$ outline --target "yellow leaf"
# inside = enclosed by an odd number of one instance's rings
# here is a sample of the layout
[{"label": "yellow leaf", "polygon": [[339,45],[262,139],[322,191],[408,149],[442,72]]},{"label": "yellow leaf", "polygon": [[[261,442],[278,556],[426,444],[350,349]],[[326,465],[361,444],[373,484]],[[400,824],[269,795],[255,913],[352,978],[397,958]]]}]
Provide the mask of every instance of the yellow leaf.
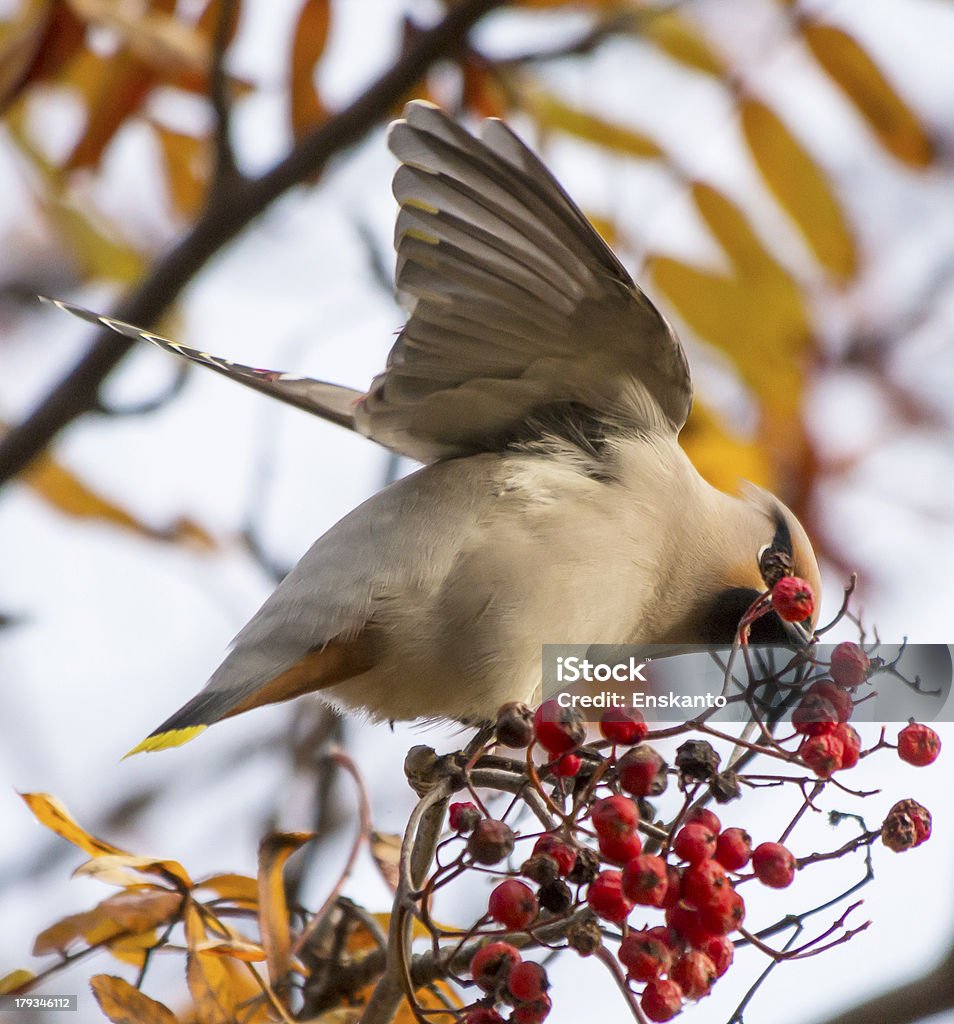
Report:
[{"label": "yellow leaf", "polygon": [[234,1024],[236,1000],[231,978],[222,958],[214,954],[199,951],[207,936],[200,912],[193,903],[186,908],[185,925],[188,950],[186,974],[188,987],[193,1000],[197,1024]]},{"label": "yellow leaf", "polygon": [[731,357],[739,374],[756,394],[764,407],[793,417],[800,405],[806,359],[811,349],[812,335],[801,295],[794,283],[781,276],[769,273],[762,277],[727,277],[684,264],[671,258],[656,256],[647,262],[657,288],[668,298],[679,315],[697,335],[713,343]]},{"label": "yellow leaf", "polygon": [[0,994],[6,994],[13,993],[29,983],[37,976],[33,972],[25,969],[17,969],[0,978]]},{"label": "yellow leaf", "polygon": [[723,248],[733,264],[736,272],[745,276],[760,275],[772,268],[782,269],[756,234],[744,212],[724,193],[705,183],[694,182],[691,187],[694,204],[715,238]]},{"label": "yellow leaf", "polygon": [[741,102],[742,128],[754,159],[768,187],[799,229],[819,262],[841,280],[851,279],[856,270],[856,251],[853,237],[840,204],[827,177],[812,157],[774,112],[758,100],[743,98]]},{"label": "yellow leaf", "polygon": [[662,10],[658,13],[648,12],[640,22],[640,35],[654,43],[672,58],[685,65],[701,72],[720,77],[726,74],[726,65],[708,44],[698,29],[674,10]]},{"label": "yellow leaf", "polygon": [[71,256],[75,259],[83,279],[100,279],[128,283],[137,282],[142,276],[145,265],[144,257],[129,244],[94,223],[92,211],[80,210],[67,201],[50,197],[45,204],[47,213]]},{"label": "yellow leaf", "polygon": [[878,65],[853,37],[836,27],[806,20],[799,23],[803,37],[818,62],[854,105],[876,135],[883,147],[909,166],[920,169],[930,165],[934,157],[934,147],[925,127],[892,86]]},{"label": "yellow leaf", "polygon": [[697,399],[694,403],[690,416],[679,435],[680,443],[701,475],[716,488],[728,492],[736,491],[740,480],[744,479],[763,487],[774,488],[776,481],[771,462],[757,439],[745,439],[731,432],[716,414]]},{"label": "yellow leaf", "polygon": [[103,901],[91,910],[67,916],[41,932],[35,940],[33,952],[36,957],[55,952],[63,953],[78,940],[90,946],[106,943],[119,936],[123,938],[150,933],[158,926],[167,924],[177,917],[182,903],[181,894],[153,887],[138,889],[118,894]]},{"label": "yellow leaf", "polygon": [[149,997],[120,977],[102,974],[93,976],[90,980],[90,987],[104,1015],[114,1024],[176,1024],[176,1017],[165,1005]]},{"label": "yellow leaf", "polygon": [[615,152],[638,158],[659,158],[665,155],[660,146],[647,135],[570,106],[551,94],[541,91],[532,91],[523,98],[525,107],[543,127],[558,130]]},{"label": "yellow leaf", "polygon": [[124,851],[87,833],[72,817],[61,801],[49,794],[41,793],[20,793],[21,797],[26,803],[40,823],[73,844],[95,857],[106,855],[126,855]]},{"label": "yellow leaf", "polygon": [[239,874],[226,874],[214,875],[195,883],[195,889],[209,889],[216,893],[218,897],[236,902],[257,904],[258,894],[258,884],[255,879]]},{"label": "yellow leaf", "polygon": [[121,935],[107,942],[106,946],[113,957],[122,963],[129,964],[138,969],[143,967],[146,961],[146,953],[154,948],[158,943],[156,929],[144,931],[134,935]]},{"label": "yellow leaf", "polygon": [[291,940],[289,916],[282,873],[284,865],[292,854],[313,838],[313,833],[276,833],[265,837],[259,847],[258,860],[259,924],[262,944],[266,952],[270,979],[273,986],[281,985],[290,967],[291,955]]},{"label": "yellow leaf", "polygon": [[157,875],[181,888],[190,888],[192,883],[185,869],[176,861],[140,856],[123,854],[121,855],[102,855],[82,865],[74,871],[74,876],[90,877],[111,884],[126,886],[142,886],[144,881],[138,874]]},{"label": "yellow leaf", "polygon": [[290,116],[293,135],[298,138],[327,118],[327,111],[318,93],[315,81],[315,68],[325,49],[330,27],[330,0],[305,0],[300,12],[294,33],[290,65]]},{"label": "yellow leaf", "polygon": [[165,168],[165,178],[174,210],[189,218],[196,214],[204,203],[210,175],[210,157],[208,143],[204,140],[188,134],[177,132],[157,122],[151,123],[160,144]]},{"label": "yellow leaf", "polygon": [[[210,550],[218,547],[213,537],[194,521],[186,517],[180,517],[169,528],[161,529],[149,525],[137,519],[121,507],[91,489],[74,474],[58,463],[49,454],[42,454],[21,475],[20,480],[61,512],[75,518],[105,521],[152,539],[181,543]],[[7,428],[0,421],[0,435]]]}]

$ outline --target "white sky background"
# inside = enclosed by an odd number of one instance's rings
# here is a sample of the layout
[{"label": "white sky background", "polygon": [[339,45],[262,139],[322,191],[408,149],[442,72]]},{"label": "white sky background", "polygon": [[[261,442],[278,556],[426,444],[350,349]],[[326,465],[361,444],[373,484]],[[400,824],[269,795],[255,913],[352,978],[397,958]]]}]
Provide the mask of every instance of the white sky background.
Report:
[{"label": "white sky background", "polygon": [[[282,828],[310,828],[293,795],[281,791],[278,758],[252,755],[219,778],[208,767],[287,722],[288,708],[267,709],[224,723],[180,751],[118,762],[120,756],[200,687],[226,646],[271,588],[267,578],[229,538],[242,528],[251,495],[259,495],[265,546],[277,561],[290,564],[323,531],[382,483],[388,457],[370,443],[198,371],[181,396],[154,416],[121,420],[84,420],[61,438],[57,455],[84,479],[157,527],[186,514],[225,542],[221,553],[205,554],[149,542],[109,527],[67,521],[22,487],[6,489],[0,501],[0,611],[22,614],[26,623],[0,638],[0,972],[31,964],[28,948],[38,929],[109,894],[101,885],[66,879],[82,855],[69,852],[53,875],[60,882],[4,888],[11,875],[50,846],[13,790],[49,790],[89,825],[106,805],[147,785],[161,788],[164,797],[135,832],[105,837],[132,850],[180,859],[194,875],[213,870],[253,871],[262,809],[278,806]],[[181,305],[180,340],[235,359],[364,387],[382,364],[402,315],[374,281],[355,225],[366,225],[388,253],[394,208],[389,189],[393,162],[380,131],[332,169],[315,192],[294,192],[200,275]],[[950,261],[954,250],[951,181],[937,173],[906,176],[877,148],[850,109],[783,32],[770,0],[690,4],[760,94],[776,106],[836,177],[871,261],[857,290],[842,302],[826,302],[828,344],[838,349],[850,308],[865,308],[872,328],[912,303],[923,287],[924,247]],[[810,423],[833,455],[873,450],[851,479],[827,493],[824,512],[849,557],[873,569],[863,603],[885,637],[951,641],[952,466],[943,439],[899,433],[864,376],[845,372],[824,381],[809,398]],[[884,754],[852,782],[885,788],[863,806],[872,823],[899,797],[916,796],[936,813],[933,843],[901,858],[876,848],[877,881],[863,892],[870,931],[826,956],[780,967],[750,1010],[749,1021],[807,1022],[923,971],[951,940],[953,826],[946,754],[938,769],[917,771]],[[553,69],[553,83],[575,104],[598,96],[602,112],[655,133],[698,175],[748,202],[765,236],[781,240],[800,268],[810,267],[794,234],[742,157],[730,104],[721,90],[652,53],[611,45],[594,61]],[[659,250],[699,259],[720,257],[691,214],[684,188],[654,166],[615,161],[580,146],[560,142],[545,153],[561,179],[586,210],[619,216],[635,254]],[[928,123],[947,129],[954,84],[954,9],[940,0],[846,2],[815,6],[860,34]],[[237,143],[250,168],[265,167],[286,145],[281,64],[295,3],[250,4],[232,66],[274,86],[237,111]],[[26,413],[90,337],[82,325],[50,312],[4,324],[0,417],[12,421]],[[322,66],[323,96],[333,106],[343,103],[390,59],[406,4],[393,0],[349,0],[336,5],[330,51]],[[102,185],[90,189],[133,237],[154,244],[172,239],[154,188],[145,132],[132,126],[110,152]],[[381,831],[400,831],[412,801],[399,770],[404,751],[422,735],[408,726],[390,731],[351,721],[348,745],[367,775]],[[954,297],[947,290],[924,325],[899,350],[900,372],[923,384],[927,400],[943,408],[954,382]],[[595,985],[605,994],[608,1020],[627,1016],[599,965],[566,955],[553,973],[554,1023],[565,1024],[594,1009]],[[11,168],[0,158],[0,228],[8,239],[9,270],[41,266],[49,256]],[[143,348],[113,377],[109,394],[119,402],[149,395],[171,376],[170,356]],[[502,17],[485,28],[486,47],[501,52],[537,43],[543,30],[573,36],[572,20]],[[745,956],[689,1020],[723,1020],[763,964]],[[772,790],[738,805],[722,819],[770,839],[788,816]],[[751,922],[812,902],[843,879],[843,864],[829,878],[759,900],[746,891]],[[374,910],[386,909],[386,890],[366,861],[346,891]],[[105,958],[48,989],[81,994],[82,1021],[95,1014],[81,979],[114,966]],[[799,855],[836,842],[821,823],[797,831]],[[829,578],[824,613],[836,610],[841,580]],[[70,129],[69,109],[49,122],[50,139]],[[71,297],[104,308],[111,297],[102,289]],[[447,749],[454,736],[430,729],[422,740]],[[314,907],[324,898],[319,878],[307,894]],[[328,857],[343,859],[347,829]],[[690,361],[699,368],[705,354],[690,343]]]}]

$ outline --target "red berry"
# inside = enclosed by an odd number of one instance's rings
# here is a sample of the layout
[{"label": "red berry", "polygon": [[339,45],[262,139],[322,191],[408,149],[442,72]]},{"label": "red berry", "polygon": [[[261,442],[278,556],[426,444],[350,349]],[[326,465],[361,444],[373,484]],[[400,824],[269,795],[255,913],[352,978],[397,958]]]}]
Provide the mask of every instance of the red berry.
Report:
[{"label": "red berry", "polygon": [[512,997],[519,1002],[531,1002],[545,995],[549,985],[547,974],[543,966],[531,961],[524,961],[512,967],[507,982],[507,987]]},{"label": "red berry", "polygon": [[635,802],[626,797],[615,795],[597,801],[592,807],[591,818],[595,830],[599,837],[610,836],[615,837],[629,835],[633,833],[639,821],[639,811]]},{"label": "red berry", "polygon": [[640,855],[642,851],[642,842],[640,836],[636,833],[621,835],[611,834],[599,836],[598,841],[601,854],[608,860],[619,865],[624,865]]},{"label": "red berry", "polygon": [[486,992],[495,992],[498,987],[509,975],[511,971],[522,960],[519,951],[512,945],[498,941],[482,946],[473,956],[470,963],[470,972],[475,983]]},{"label": "red berry", "polygon": [[796,732],[802,734],[811,736],[824,734],[833,731],[838,723],[838,712],[831,702],[816,694],[806,694],[792,713],[792,722]]},{"label": "red berry", "polygon": [[452,829],[461,833],[469,832],[474,828],[481,818],[480,812],[473,802],[457,802],[451,804],[449,810],[449,824]]},{"label": "red berry", "polygon": [[621,924],[633,909],[633,902],[623,893],[621,885],[621,873],[614,870],[604,870],[588,885],[587,896],[588,904],[596,915],[617,924]]},{"label": "red berry", "polygon": [[504,1019],[497,1011],[490,1007],[478,1006],[468,1011],[461,1020],[461,1024],[504,1024]]},{"label": "red berry", "polygon": [[728,871],[738,871],[748,863],[751,857],[752,847],[752,838],[744,829],[733,827],[725,830],[718,835],[715,858]]},{"label": "red berry", "polygon": [[680,829],[675,838],[673,845],[674,852],[681,858],[693,865],[713,856],[716,849],[717,835],[701,822],[691,822]]},{"label": "red berry", "polygon": [[838,722],[845,722],[849,720],[854,710],[854,703],[850,694],[829,680],[819,680],[809,688],[808,694],[828,701],[835,708]]},{"label": "red berry", "polygon": [[727,892],[731,891],[731,886],[723,866],[717,860],[707,859],[689,867],[683,875],[681,885],[681,896],[698,909],[712,905],[722,899]]},{"label": "red berry", "polygon": [[796,868],[796,860],[790,851],[781,844],[772,842],[761,843],[752,853],[752,864],[755,874],[763,884],[773,888],[785,888],[793,881]]},{"label": "red berry", "polygon": [[646,935],[659,941],[665,945],[674,953],[678,950],[680,944],[678,938],[672,930],[667,925],[659,925],[646,930]]},{"label": "red berry", "polygon": [[725,935],[709,937],[700,947],[701,951],[705,953],[712,961],[716,972],[716,977],[723,976],[733,962],[734,956],[734,943]]},{"label": "red berry", "polygon": [[853,688],[864,682],[867,678],[871,667],[870,660],[861,647],[857,643],[845,641],[839,644],[832,650],[830,669],[832,677],[839,686]]},{"label": "red berry", "polygon": [[520,1003],[513,1009],[510,1019],[513,1024],[540,1024],[550,1013],[552,1006],[550,998],[544,994],[532,1001]]},{"label": "red berry", "polygon": [[623,709],[609,709],[603,714],[599,726],[602,735],[608,740],[614,743],[629,745],[641,742],[645,737],[648,731],[648,726],[640,712]]},{"label": "red berry", "polygon": [[771,593],[772,604],[777,615],[785,621],[792,622],[802,622],[811,617],[814,611],[815,603],[813,591],[810,584],[801,578],[793,576],[784,576],[773,587]]},{"label": "red berry", "polygon": [[561,756],[554,770],[556,775],[567,778],[576,776],[579,772],[582,765],[582,758],[573,753],[566,753]]},{"label": "red berry", "polygon": [[832,735],[841,741],[843,746],[842,761],[841,769],[849,769],[855,767],[859,761],[861,745],[861,737],[855,729],[846,723],[840,723],[835,729]]},{"label": "red berry", "polygon": [[705,925],[700,911],[682,902],[666,909],[666,921],[678,937],[686,943],[694,947],[698,947],[714,934],[719,934]]},{"label": "red berry", "polygon": [[534,715],[533,723],[536,740],[553,756],[569,752],[581,744],[585,738],[585,730],[582,718],[575,709],[561,707],[556,700],[549,700],[540,705]]},{"label": "red berry", "polygon": [[578,855],[577,850],[552,833],[544,833],[537,840],[533,849],[533,856],[544,855],[550,857],[556,862],[559,875],[565,877],[570,874],[576,864]]},{"label": "red berry", "polygon": [[667,884],[662,906],[666,908],[670,908],[679,902],[681,886],[682,870],[674,865],[667,865]]},{"label": "red berry", "polygon": [[844,745],[841,739],[833,733],[828,733],[806,737],[799,747],[798,753],[806,765],[821,778],[829,778],[836,771],[843,767]]},{"label": "red berry", "polygon": [[941,742],[937,733],[925,725],[912,722],[901,730],[898,737],[898,755],[904,761],[915,766],[925,766],[932,763],[940,753]]},{"label": "red berry", "polygon": [[668,880],[667,864],[657,855],[640,855],[626,863],[622,873],[622,887],[625,895],[639,905],[661,907],[667,894]]},{"label": "red berry", "polygon": [[484,818],[480,820],[474,828],[467,841],[467,850],[476,862],[485,865],[495,864],[506,857],[514,850],[514,836],[512,830],[502,821]]},{"label": "red berry", "polygon": [[705,825],[709,830],[718,835],[722,828],[720,820],[716,814],[708,808],[702,807],[696,807],[690,811],[685,820],[685,823],[697,822]]},{"label": "red berry", "polygon": [[709,994],[713,982],[718,976],[714,963],[706,954],[698,950],[688,950],[680,956],[673,966],[670,976],[680,987],[686,999],[697,1000]]},{"label": "red berry", "polygon": [[628,750],[619,760],[617,766],[620,786],[626,791],[637,797],[656,796],[663,792],[667,786],[666,764],[657,752],[645,743]]},{"label": "red berry", "polygon": [[[744,900],[738,892],[730,888],[724,895],[699,908],[700,920],[703,929],[710,935],[724,935],[738,928],[744,920],[745,914],[745,907]],[[693,945],[702,945],[698,942]]]},{"label": "red berry", "polygon": [[499,923],[512,930],[521,930],[532,924],[539,912],[538,901],[532,889],[524,883],[516,879],[508,879],[498,884],[491,894],[488,903],[488,910],[491,917]]},{"label": "red berry", "polygon": [[649,984],[644,991],[640,1003],[642,1010],[649,1019],[654,1022],[664,1022],[670,1020],[682,1010],[683,993],[678,984],[670,980],[657,980]]},{"label": "red berry", "polygon": [[627,968],[628,976],[636,981],[643,982],[653,981],[662,975],[668,973],[672,959],[672,952],[668,945],[645,931],[635,931],[628,934],[621,944],[618,954],[619,961]]}]

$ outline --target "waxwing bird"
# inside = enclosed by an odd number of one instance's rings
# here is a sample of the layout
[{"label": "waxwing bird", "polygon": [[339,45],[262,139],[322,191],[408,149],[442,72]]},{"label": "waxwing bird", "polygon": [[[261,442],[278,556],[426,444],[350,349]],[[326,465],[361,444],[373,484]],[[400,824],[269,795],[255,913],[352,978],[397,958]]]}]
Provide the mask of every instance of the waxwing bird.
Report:
[{"label": "waxwing bird", "polygon": [[[818,569],[808,537],[792,513],[774,497],[753,487],[742,498],[721,493],[702,479],[677,442],[691,405],[691,381],[684,352],[673,330],[537,157],[498,119],[485,120],[478,140],[429,104],[414,101],[390,128],[389,146],[400,162],[392,187],[400,207],[395,234],[397,292],[410,317],[368,393],[292,375],[241,366],[59,301],[61,307],[127,336],[146,340],[359,433],[425,466],[376,494],[319,538],[239,634],[204,689],[135,749],[155,750],[185,742],[212,723],[255,707],[316,691],[338,706],[364,710],[376,719],[444,718],[485,723],[505,701],[540,699],[542,643],[675,644],[731,642],[743,612],[767,586],[768,565],[802,576],[819,592]],[[785,639],[785,629],[773,613],[755,624],[754,639]]]}]

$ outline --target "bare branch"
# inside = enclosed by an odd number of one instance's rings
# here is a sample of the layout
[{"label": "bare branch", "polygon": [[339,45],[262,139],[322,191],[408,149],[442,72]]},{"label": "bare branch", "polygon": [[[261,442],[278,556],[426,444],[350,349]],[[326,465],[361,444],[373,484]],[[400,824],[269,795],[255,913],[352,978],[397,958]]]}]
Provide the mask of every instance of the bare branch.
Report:
[{"label": "bare branch", "polygon": [[[289,189],[321,174],[329,161],[361,140],[372,127],[389,117],[396,106],[434,64],[460,50],[472,25],[505,0],[461,0],[437,25],[419,34],[396,63],[344,109],[300,140],[284,159],[258,178],[223,181],[212,192],[206,208],[186,235],[154,267],[146,278],[113,312],[116,318],[147,327],[153,325],[207,262]],[[26,467],[69,423],[95,408],[100,386],[134,344],[118,338],[112,331],[100,330],[89,350],[53,389],[28,418],[0,441],[0,486]]]}]

